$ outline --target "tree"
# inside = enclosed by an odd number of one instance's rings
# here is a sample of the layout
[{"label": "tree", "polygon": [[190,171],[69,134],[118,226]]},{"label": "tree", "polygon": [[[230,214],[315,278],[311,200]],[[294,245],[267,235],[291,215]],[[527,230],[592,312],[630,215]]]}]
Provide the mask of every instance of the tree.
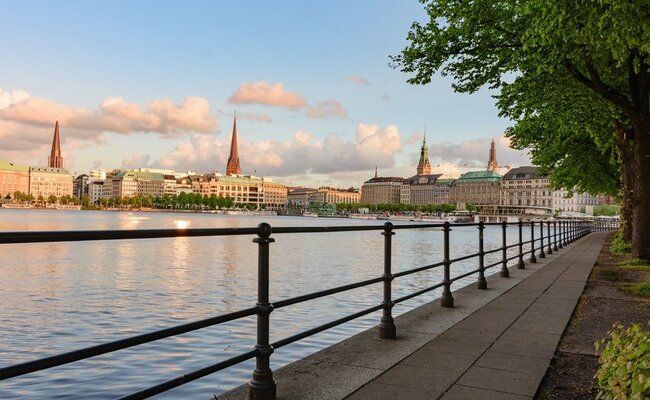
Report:
[{"label": "tree", "polygon": [[503,115],[514,119],[515,125],[507,131],[515,146],[532,148],[533,161],[540,163],[551,175],[552,183],[571,189],[577,187],[611,193],[615,187],[620,187],[623,200],[623,214],[628,216],[633,253],[638,257],[650,260],[650,123],[650,3],[643,1],[602,0],[598,2],[584,1],[531,0],[524,2],[513,0],[478,0],[470,2],[455,0],[423,0],[430,19],[426,24],[414,23],[408,35],[409,45],[398,55],[392,57],[393,65],[408,73],[415,73],[408,81],[414,84],[428,84],[436,71],[454,78],[454,89],[460,92],[472,93],[485,86],[498,90],[497,103]]},{"label": "tree", "polygon": [[56,195],[52,194],[50,195],[49,195],[47,199],[47,203],[51,204],[55,204],[57,201],[58,200]]}]

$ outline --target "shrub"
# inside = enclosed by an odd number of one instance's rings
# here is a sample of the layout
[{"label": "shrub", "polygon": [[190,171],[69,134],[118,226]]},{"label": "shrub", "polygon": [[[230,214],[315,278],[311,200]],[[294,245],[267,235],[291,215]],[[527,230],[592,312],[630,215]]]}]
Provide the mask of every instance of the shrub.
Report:
[{"label": "shrub", "polygon": [[633,324],[626,328],[621,323],[615,323],[612,330],[608,332],[609,340],[604,339],[595,343],[596,351],[600,353],[599,359],[600,367],[596,375],[600,389],[597,399],[611,400],[618,399],[641,400],[650,398],[650,330],[644,330],[642,324]]},{"label": "shrub", "polygon": [[627,254],[631,252],[631,244],[625,241],[624,236],[622,231],[619,231],[616,235],[611,244],[610,248],[610,252],[614,254]]}]

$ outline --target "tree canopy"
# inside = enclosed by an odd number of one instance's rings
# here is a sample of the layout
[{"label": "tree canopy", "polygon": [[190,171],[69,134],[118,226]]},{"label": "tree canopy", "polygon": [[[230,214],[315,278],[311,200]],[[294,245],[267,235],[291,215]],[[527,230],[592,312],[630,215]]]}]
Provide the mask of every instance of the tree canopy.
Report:
[{"label": "tree canopy", "polygon": [[563,1],[547,0],[422,0],[430,20],[425,23],[415,22],[407,36],[409,44],[400,54],[391,57],[393,66],[412,76],[407,81],[413,84],[428,84],[436,72],[452,77],[455,91],[471,93],[485,86],[497,90],[496,99],[501,115],[512,119],[515,123],[506,133],[515,148],[530,148],[533,162],[549,173],[553,186],[613,194],[620,190],[632,224],[630,233],[635,254],[643,258],[650,258],[650,75],[649,65],[650,45],[650,1],[592,0]]}]

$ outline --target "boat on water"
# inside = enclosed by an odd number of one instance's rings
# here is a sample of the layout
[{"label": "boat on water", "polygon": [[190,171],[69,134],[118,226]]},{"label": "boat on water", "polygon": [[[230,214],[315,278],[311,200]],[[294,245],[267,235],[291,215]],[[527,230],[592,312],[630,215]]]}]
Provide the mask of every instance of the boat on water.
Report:
[{"label": "boat on water", "polygon": [[318,214],[314,212],[308,212],[306,211],[302,213],[302,216],[307,217],[318,217]]}]

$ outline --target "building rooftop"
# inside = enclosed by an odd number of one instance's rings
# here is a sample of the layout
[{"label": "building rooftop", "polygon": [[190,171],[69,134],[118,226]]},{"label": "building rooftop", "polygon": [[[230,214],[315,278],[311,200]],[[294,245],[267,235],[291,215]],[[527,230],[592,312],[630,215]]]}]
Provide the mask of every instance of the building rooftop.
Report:
[{"label": "building rooftop", "polygon": [[442,174],[418,174],[411,177],[405,179],[405,183],[406,182],[410,184],[434,184]]},{"label": "building rooftop", "polygon": [[150,172],[130,171],[122,171],[113,177],[117,179],[123,178],[127,176],[129,177],[133,177],[141,179],[163,180],[163,173]]},{"label": "building rooftop", "polygon": [[484,182],[498,182],[503,178],[497,172],[491,171],[483,171],[471,171],[464,174],[459,177],[455,182],[456,183]]},{"label": "building rooftop", "polygon": [[545,175],[540,175],[537,167],[531,166],[520,167],[514,168],[510,170],[504,175],[503,180],[529,179],[534,179],[543,177]]},{"label": "building rooftop", "polygon": [[67,170],[62,168],[42,167],[36,167],[30,166],[29,169],[30,172],[39,172],[46,173],[61,174],[65,174],[70,175],[70,174]]},{"label": "building rooftop", "polygon": [[0,160],[0,170],[5,170],[23,172],[29,172],[29,166],[26,166],[16,165],[5,160]]},{"label": "building rooftop", "polygon": [[398,182],[402,183],[404,182],[404,178],[396,177],[375,177],[363,182],[366,183],[379,183]]}]

